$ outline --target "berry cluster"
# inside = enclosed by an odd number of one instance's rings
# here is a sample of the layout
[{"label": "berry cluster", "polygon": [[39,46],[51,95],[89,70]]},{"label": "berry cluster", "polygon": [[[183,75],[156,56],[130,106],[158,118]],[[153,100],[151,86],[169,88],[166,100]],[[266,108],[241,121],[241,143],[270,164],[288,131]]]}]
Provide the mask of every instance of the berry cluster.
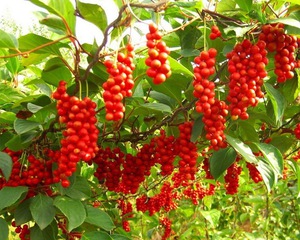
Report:
[{"label": "berry cluster", "polygon": [[294,130],[294,134],[296,138],[300,140],[300,123],[298,123],[295,128]]},{"label": "berry cluster", "polygon": [[166,217],[165,217],[161,219],[160,218],[160,223],[164,228],[164,233],[161,239],[164,240],[168,239],[170,236],[172,231],[171,229],[171,225],[172,223],[170,219]]},{"label": "berry cluster", "polygon": [[249,116],[246,109],[250,106],[255,106],[258,104],[258,100],[263,97],[264,93],[260,90],[263,83],[263,79],[267,76],[267,72],[265,68],[268,62],[267,55],[266,47],[266,43],[261,40],[253,45],[248,39],[244,39],[242,43],[237,44],[232,51],[227,54],[228,62],[228,70],[230,74],[229,79],[229,92],[227,99],[230,103],[229,108],[233,121],[240,117],[242,120],[248,119]]},{"label": "berry cluster", "polygon": [[12,159],[13,164],[11,173],[10,177],[7,182],[2,175],[0,169],[0,189],[6,186],[10,186],[14,187],[21,186],[29,186],[29,191],[27,196],[28,198],[36,195],[37,191],[42,191],[47,193],[51,195],[51,190],[48,186],[53,183],[52,174],[52,161],[46,161],[43,159],[39,159],[32,155],[28,155],[24,152],[20,151],[15,152],[10,150],[6,148],[4,150]]},{"label": "berry cluster", "polygon": [[66,90],[66,82],[60,81],[58,88],[53,94],[53,98],[57,100],[57,109],[60,122],[66,125],[66,129],[62,133],[64,137],[61,141],[61,147],[60,151],[56,153],[57,169],[53,171],[54,177],[54,181],[57,182],[61,181],[63,187],[68,187],[70,183],[68,179],[76,170],[76,165],[81,159],[86,162],[90,162],[98,150],[97,141],[99,132],[95,124],[96,124],[97,120],[95,116],[96,112],[95,111],[96,105],[90,98],[86,97],[82,100],[79,99],[75,96],[69,96]]},{"label": "berry cluster", "polygon": [[150,24],[149,25],[149,33],[146,34],[148,51],[148,57],[145,61],[146,65],[149,67],[146,73],[149,77],[153,78],[153,83],[156,84],[160,84],[166,81],[167,78],[171,76],[171,70],[169,60],[167,59],[170,53],[170,51],[163,40],[161,39],[162,35],[159,33],[157,25],[153,23],[152,23]]},{"label": "berry cluster", "polygon": [[123,200],[119,200],[119,209],[120,207],[122,214],[121,212],[122,223],[123,229],[127,232],[131,231],[130,230],[130,227],[128,219],[133,217],[133,208],[131,203],[129,202],[126,203],[125,200],[121,199]]},{"label": "berry cluster", "polygon": [[242,169],[240,166],[239,167],[235,161],[227,170],[227,172],[224,178],[226,185],[225,183],[226,193],[232,195],[233,195],[237,193],[239,185],[239,176],[241,173]]},{"label": "berry cluster", "polygon": [[20,239],[21,240],[30,240],[30,230],[28,225],[26,224],[17,226],[15,221],[12,221],[12,227],[16,228],[15,229],[15,233],[17,233]]},{"label": "berry cluster", "polygon": [[160,191],[161,192],[157,194],[152,197],[148,197],[145,195],[139,196],[136,200],[136,207],[138,211],[144,212],[149,211],[149,215],[151,216],[156,213],[160,211],[163,208],[166,212],[170,212],[169,211],[177,208],[177,204],[173,200],[179,199],[179,195],[177,191],[173,191],[174,187],[168,182],[164,182]]},{"label": "berry cluster", "polygon": [[194,205],[198,205],[199,204],[199,200],[203,199],[205,196],[212,195],[208,193],[210,192],[202,186],[201,183],[190,184],[186,189],[184,189],[183,193],[186,198],[191,200]]},{"label": "berry cluster", "polygon": [[289,79],[293,78],[294,74],[293,70],[297,67],[299,67],[295,57],[295,53],[300,44],[300,40],[295,36],[288,35],[284,33],[284,26],[281,22],[277,24],[270,24],[262,26],[262,31],[260,35],[259,34],[259,39],[266,42],[266,49],[271,52],[276,52],[274,59],[275,59],[275,71],[274,71],[277,76],[277,81],[281,83]]},{"label": "berry cluster", "polygon": [[124,153],[118,148],[116,148],[112,150],[108,147],[104,149],[100,148],[96,156],[93,160],[93,162],[97,164],[97,167],[94,176],[98,179],[100,183],[105,183],[105,185],[109,191],[118,191],[122,173],[121,169],[121,165],[124,161]]},{"label": "berry cluster", "polygon": [[180,158],[180,159],[178,163],[179,167],[179,172],[175,174],[174,175],[173,179],[174,183],[174,186],[178,187],[181,185],[187,185],[190,181],[195,179],[195,174],[197,170],[196,163],[197,165],[197,157],[198,157],[196,144],[190,141],[192,131],[193,123],[191,122],[186,122],[184,123],[179,125],[178,127],[179,131],[180,131],[179,136],[176,140],[176,150],[177,154]]},{"label": "berry cluster", "polygon": [[218,26],[215,25],[211,27],[211,32],[209,36],[209,37],[211,40],[215,40],[216,38],[221,37],[221,32],[218,27]]},{"label": "berry cluster", "polygon": [[249,174],[252,180],[256,183],[261,182],[263,180],[261,175],[259,171],[257,170],[256,166],[252,164],[247,162],[246,167],[248,168],[249,172]]},{"label": "berry cluster", "polygon": [[216,61],[215,58],[217,54],[216,49],[212,48],[207,51],[202,51],[198,57],[196,57],[194,61],[196,65],[194,69],[194,79],[193,83],[194,89],[193,94],[198,99],[196,103],[196,111],[201,113],[203,113],[203,122],[205,125],[205,129],[207,133],[206,137],[210,142],[211,146],[216,150],[226,147],[225,138],[224,132],[226,119],[225,118],[228,112],[226,103],[215,98],[215,84],[207,78],[215,73],[215,65]]},{"label": "berry cluster", "polygon": [[120,52],[117,56],[117,62],[110,60],[105,60],[104,64],[109,74],[109,78],[107,80],[103,85],[104,92],[103,93],[103,98],[105,103],[106,115],[106,120],[111,121],[117,121],[123,118],[125,110],[123,103],[123,98],[132,96],[132,90],[134,83],[132,73],[135,67],[133,60],[134,54],[134,50],[133,46],[129,43],[126,47],[126,54]]}]

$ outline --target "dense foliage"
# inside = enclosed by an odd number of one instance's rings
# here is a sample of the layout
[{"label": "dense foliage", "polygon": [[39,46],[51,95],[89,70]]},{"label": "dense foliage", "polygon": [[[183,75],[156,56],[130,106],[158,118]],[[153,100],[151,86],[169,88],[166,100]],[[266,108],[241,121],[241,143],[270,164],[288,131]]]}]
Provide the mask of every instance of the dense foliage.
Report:
[{"label": "dense foliage", "polygon": [[[108,1],[112,9],[118,9],[118,17],[111,22],[107,19],[111,12],[99,5],[76,0],[74,5],[70,0],[28,0],[40,7],[39,22],[47,28],[47,33],[39,31],[15,37],[12,32],[0,30],[0,220],[0,239],[71,239],[296,239],[300,237],[299,213],[300,171],[299,167],[300,149],[300,74],[299,70],[300,20],[299,4],[297,0],[281,1],[224,0],[216,1]],[[80,18],[95,25],[104,34],[100,43],[81,43],[76,34],[76,21]]]}]

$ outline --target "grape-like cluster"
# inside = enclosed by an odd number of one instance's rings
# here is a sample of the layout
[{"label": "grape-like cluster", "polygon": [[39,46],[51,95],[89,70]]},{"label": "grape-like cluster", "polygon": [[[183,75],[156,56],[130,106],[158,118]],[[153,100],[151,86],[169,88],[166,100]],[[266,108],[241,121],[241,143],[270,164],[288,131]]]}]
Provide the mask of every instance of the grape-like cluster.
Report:
[{"label": "grape-like cluster", "polygon": [[21,240],[30,240],[30,230],[28,225],[26,224],[17,226],[15,221],[12,221],[12,227],[16,228],[15,229],[15,233],[17,233],[20,239]]},{"label": "grape-like cluster", "polygon": [[132,90],[134,83],[132,73],[135,67],[133,61],[134,53],[132,44],[128,43],[126,47],[127,52],[125,54],[121,52],[117,54],[117,59],[116,63],[109,59],[105,60],[104,64],[109,74],[109,78],[107,80],[103,85],[104,92],[103,93],[103,98],[105,103],[106,115],[106,120],[111,121],[118,121],[124,117],[125,108],[123,102],[123,98],[132,96]]},{"label": "grape-like cluster", "polygon": [[240,117],[242,120],[248,119],[249,116],[246,109],[250,106],[256,106],[260,98],[264,96],[263,92],[261,91],[261,87],[263,83],[263,79],[267,76],[267,72],[265,68],[268,63],[266,47],[266,43],[260,39],[256,44],[252,44],[248,39],[244,39],[242,43],[238,43],[231,52],[227,53],[228,63],[228,70],[230,74],[229,79],[229,91],[227,99],[230,103],[229,108],[233,121]]},{"label": "grape-like cluster", "polygon": [[257,169],[255,165],[247,162],[246,167],[248,168],[249,172],[249,174],[252,180],[256,183],[261,182],[263,180],[261,175],[259,171]]},{"label": "grape-like cluster", "polygon": [[298,123],[295,128],[294,130],[294,134],[296,138],[300,140],[300,123]]},{"label": "grape-like cluster", "polygon": [[300,39],[295,36],[289,35],[284,33],[284,26],[281,22],[277,24],[270,24],[262,26],[262,31],[259,36],[259,39],[266,42],[266,49],[271,52],[275,52],[275,69],[274,71],[277,76],[277,81],[281,83],[289,79],[293,78],[294,74],[293,70],[297,67],[299,67],[296,60],[295,55],[300,43]]},{"label": "grape-like cluster", "polygon": [[214,25],[211,27],[211,31],[209,37],[211,40],[215,40],[216,38],[221,37],[222,34],[218,27],[219,26]]},{"label": "grape-like cluster", "polygon": [[97,129],[96,124],[97,120],[95,116],[96,112],[95,111],[96,105],[90,98],[86,97],[82,100],[75,96],[70,96],[66,91],[66,81],[60,81],[58,88],[53,94],[53,98],[57,100],[57,109],[60,123],[66,125],[66,129],[62,133],[64,137],[60,142],[61,144],[61,149],[55,155],[58,167],[53,173],[55,182],[61,181],[62,187],[68,187],[70,183],[68,179],[76,170],[76,165],[81,159],[86,162],[91,162],[98,150],[97,142],[99,130]]},{"label": "grape-like cluster", "polygon": [[206,137],[210,142],[211,147],[218,151],[219,148],[223,148],[227,146],[224,133],[226,119],[225,118],[228,113],[228,107],[224,101],[221,101],[215,98],[215,84],[207,78],[215,73],[215,65],[216,61],[215,59],[217,52],[215,48],[211,48],[207,51],[202,51],[198,57],[196,57],[194,61],[196,65],[194,68],[194,79],[193,83],[194,89],[193,94],[198,99],[196,103],[196,111],[204,114],[202,120],[205,125]]},{"label": "grape-like cluster", "polygon": [[168,58],[170,51],[166,45],[166,44],[162,39],[162,35],[159,33],[157,25],[153,23],[149,23],[149,33],[146,34],[148,51],[148,57],[145,61],[146,65],[149,67],[147,71],[147,75],[153,79],[153,83],[156,84],[160,84],[166,81],[167,78],[171,76],[171,69],[170,64]]},{"label": "grape-like cluster", "polygon": [[227,170],[226,174],[224,178],[226,185],[225,183],[226,193],[232,195],[233,195],[237,193],[239,185],[239,176],[241,173],[242,169],[240,166],[239,167],[235,161]]},{"label": "grape-like cluster", "polygon": [[172,231],[171,227],[172,223],[170,219],[166,217],[165,217],[161,219],[160,218],[160,223],[164,228],[164,233],[161,239],[164,240],[168,239],[170,236],[172,232]]},{"label": "grape-like cluster", "polygon": [[118,201],[119,205],[118,206],[121,210],[122,226],[125,231],[128,232],[130,231],[130,225],[128,219],[129,219],[133,217],[133,208],[131,203],[126,201],[122,199]]}]

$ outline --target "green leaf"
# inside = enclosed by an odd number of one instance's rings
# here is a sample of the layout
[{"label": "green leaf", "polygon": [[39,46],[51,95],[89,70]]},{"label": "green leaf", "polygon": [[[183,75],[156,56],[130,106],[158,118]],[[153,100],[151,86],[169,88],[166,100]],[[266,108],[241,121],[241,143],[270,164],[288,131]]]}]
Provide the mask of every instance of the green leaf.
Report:
[{"label": "green leaf", "polygon": [[1,48],[17,49],[18,47],[18,42],[16,38],[11,34],[9,34],[0,29],[0,48]]},{"label": "green leaf", "polygon": [[223,0],[219,1],[217,5],[216,12],[220,13],[228,11],[231,11],[235,9],[236,4],[234,0]]},{"label": "green leaf", "polygon": [[86,205],[87,215],[85,222],[86,222],[101,228],[107,231],[109,231],[116,227],[115,226],[110,216],[105,212],[99,209],[88,205],[87,207]]},{"label": "green leaf", "polygon": [[20,135],[14,135],[10,140],[5,143],[5,146],[9,148],[9,149],[13,151],[17,151],[23,149],[23,147],[21,137]]},{"label": "green leaf", "polygon": [[56,221],[55,224],[48,225],[45,229],[41,230],[37,224],[36,224],[31,228],[30,229],[30,240],[40,240],[44,239],[51,240],[55,240],[59,239],[57,237],[58,231]]},{"label": "green leaf", "polygon": [[1,152],[4,148],[5,150],[6,144],[14,135],[11,132],[7,131],[3,133],[0,136],[0,150]]},{"label": "green leaf", "polygon": [[252,6],[252,0],[235,0],[235,1],[239,6],[241,9],[247,12],[249,12],[251,10]]},{"label": "green leaf", "polygon": [[227,34],[231,31],[234,31],[236,35],[237,38],[245,36],[245,34],[253,28],[253,26],[235,27],[237,26],[229,26],[225,28],[224,29],[224,33]]},{"label": "green leaf", "polygon": [[54,86],[58,86],[58,83],[63,79],[67,81],[71,79],[72,77],[72,75],[70,71],[66,66],[62,66],[54,69],[50,71],[43,71],[42,74],[42,78],[45,82],[50,84]]},{"label": "green leaf", "polygon": [[21,225],[30,221],[31,219],[32,221],[32,217],[30,209],[30,205],[32,201],[33,198],[29,198],[24,201],[21,202],[17,207],[14,212],[14,216],[16,223],[16,225]]},{"label": "green leaf", "polygon": [[269,83],[265,83],[264,86],[267,93],[271,101],[273,108],[276,121],[276,123],[280,125],[286,106],[286,102],[283,95],[270,84]]},{"label": "green leaf", "polygon": [[103,8],[100,6],[96,4],[93,4],[81,2],[77,0],[76,1],[76,5],[81,17],[86,20],[94,24],[101,30],[104,32],[107,26],[107,19],[106,14]]},{"label": "green leaf", "polygon": [[202,115],[198,117],[194,122],[192,130],[191,137],[190,141],[193,142],[195,142],[202,133],[204,125],[204,124],[202,120],[203,115],[202,117]]},{"label": "green leaf", "polygon": [[254,127],[254,124],[249,123],[248,121],[244,121],[240,120],[237,124],[239,128],[241,138],[245,141],[252,142],[257,142],[259,141],[259,137],[257,132],[256,131]]},{"label": "green leaf", "polygon": [[0,218],[0,239],[3,240],[8,240],[9,234],[9,228],[7,222],[2,218]]},{"label": "green leaf", "polygon": [[30,205],[30,210],[33,218],[36,223],[37,223],[41,230],[45,229],[53,220],[55,215],[55,208],[53,205],[53,199],[47,196],[42,194],[37,194],[33,199]]},{"label": "green leaf", "polygon": [[296,68],[297,75],[293,78],[287,81],[283,84],[280,85],[280,89],[281,89],[283,94],[285,98],[288,102],[288,103],[292,103],[297,97],[300,92],[300,71],[297,69]]},{"label": "green leaf", "polygon": [[0,210],[12,205],[18,201],[22,195],[24,193],[28,191],[28,189],[27,187],[19,186],[17,187],[5,187],[0,190],[0,200],[1,198],[0,205]]},{"label": "green leaf", "polygon": [[291,167],[295,174],[297,179],[298,196],[296,197],[299,198],[300,196],[300,168],[297,163],[296,161],[292,160],[291,161],[287,161],[287,162]]},{"label": "green leaf", "polygon": [[274,146],[270,144],[262,143],[253,143],[257,146],[264,156],[265,160],[269,163],[277,174],[277,175],[281,175],[283,171],[284,164],[283,161],[284,161],[282,155],[278,149]]},{"label": "green leaf", "polygon": [[171,108],[167,105],[160,103],[144,103],[146,104],[142,104],[141,103],[140,108],[150,109],[148,110],[153,110],[161,112],[165,112],[170,113],[172,112]]},{"label": "green leaf", "polygon": [[39,22],[49,27],[54,32],[60,35],[65,35],[66,33],[66,26],[65,26],[63,21],[62,18],[59,17],[55,15],[46,13],[44,12],[36,12],[35,15],[40,19]]},{"label": "green leaf", "polygon": [[210,165],[210,171],[214,179],[218,179],[235,160],[237,155],[235,150],[232,148],[225,148],[227,149],[222,149],[218,151],[215,151],[209,161]]},{"label": "green leaf", "polygon": [[275,175],[276,175],[272,166],[262,158],[258,158],[261,160],[259,161],[258,162],[257,169],[260,173],[262,176],[264,182],[267,188],[268,192],[270,192],[276,181],[276,179]]},{"label": "green leaf", "polygon": [[4,111],[0,113],[0,125],[1,123],[5,124],[9,124],[13,123],[16,118],[16,114],[12,112],[4,112]]},{"label": "green leaf", "polygon": [[0,153],[0,169],[6,180],[7,182],[8,180],[9,179],[11,174],[12,168],[13,163],[11,158],[7,153],[1,152]]},{"label": "green leaf", "polygon": [[88,182],[86,178],[77,176],[75,181],[73,185],[65,190],[65,194],[70,197],[74,199],[80,199],[82,200],[91,197],[91,190]]},{"label": "green leaf", "polygon": [[200,211],[202,215],[212,226],[214,228],[218,225],[221,214],[221,212],[220,211],[216,209],[211,209],[213,210],[207,211],[202,210]]},{"label": "green leaf", "polygon": [[[171,107],[175,107],[176,103],[176,101],[168,96],[162,93],[154,91],[151,91],[149,96],[154,99],[161,103],[165,104]],[[141,92],[139,96],[139,97],[143,97],[144,95],[142,90],[141,88]],[[134,94],[136,97],[136,92],[137,88],[136,87]],[[140,83],[139,86],[141,86]]]},{"label": "green leaf", "polygon": [[14,122],[14,127],[15,131],[19,134],[22,134],[30,131],[37,128],[39,125],[40,127],[40,123],[28,120],[22,119],[17,118]]},{"label": "green leaf", "polygon": [[76,21],[75,14],[75,10],[70,0],[59,1],[55,0],[30,0],[32,3],[40,7],[45,9],[51,13],[60,17],[65,20],[67,24],[69,29],[70,29],[72,34],[76,33],[75,32],[75,25]]},{"label": "green leaf", "polygon": [[245,158],[245,160],[251,163],[257,163],[257,160],[249,146],[244,143],[240,140],[236,138],[234,138],[226,134],[226,138],[228,143],[239,153]]},{"label": "green leaf", "polygon": [[12,75],[14,75],[20,71],[21,70],[20,67],[21,66],[20,63],[19,59],[17,57],[13,57],[11,58],[10,58],[7,60],[6,67]]},{"label": "green leaf", "polygon": [[105,232],[97,231],[93,231],[91,232],[86,232],[83,234],[81,239],[84,240],[101,240],[99,239],[104,240],[113,240],[113,239],[110,235]]},{"label": "green leaf", "polygon": [[[38,35],[37,34],[29,33],[29,34],[22,36],[19,39],[19,47],[21,51],[28,51],[46,44],[49,44],[54,41]],[[41,48],[34,52],[37,53],[44,54],[48,53],[61,56],[61,54],[59,50],[59,47],[62,47],[66,45],[59,43],[54,43],[56,44],[49,45]]]},{"label": "green leaf", "polygon": [[86,212],[84,207],[81,201],[79,200],[72,199],[68,197],[64,196],[57,196],[54,201],[54,205],[67,217],[68,221],[68,231],[70,231],[75,228],[81,225],[84,221],[86,217]]}]

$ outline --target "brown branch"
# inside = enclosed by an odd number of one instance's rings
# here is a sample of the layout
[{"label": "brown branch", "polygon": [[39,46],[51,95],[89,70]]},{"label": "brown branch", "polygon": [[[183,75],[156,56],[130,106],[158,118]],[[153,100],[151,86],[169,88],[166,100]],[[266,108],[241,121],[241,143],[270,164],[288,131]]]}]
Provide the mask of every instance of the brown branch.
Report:
[{"label": "brown branch", "polygon": [[203,9],[202,11],[203,13],[207,13],[208,14],[214,18],[218,18],[216,17],[221,18],[227,20],[236,24],[240,26],[244,26],[248,25],[243,22],[239,20],[237,20],[233,18],[231,18],[221,14],[215,12],[207,9]]}]

